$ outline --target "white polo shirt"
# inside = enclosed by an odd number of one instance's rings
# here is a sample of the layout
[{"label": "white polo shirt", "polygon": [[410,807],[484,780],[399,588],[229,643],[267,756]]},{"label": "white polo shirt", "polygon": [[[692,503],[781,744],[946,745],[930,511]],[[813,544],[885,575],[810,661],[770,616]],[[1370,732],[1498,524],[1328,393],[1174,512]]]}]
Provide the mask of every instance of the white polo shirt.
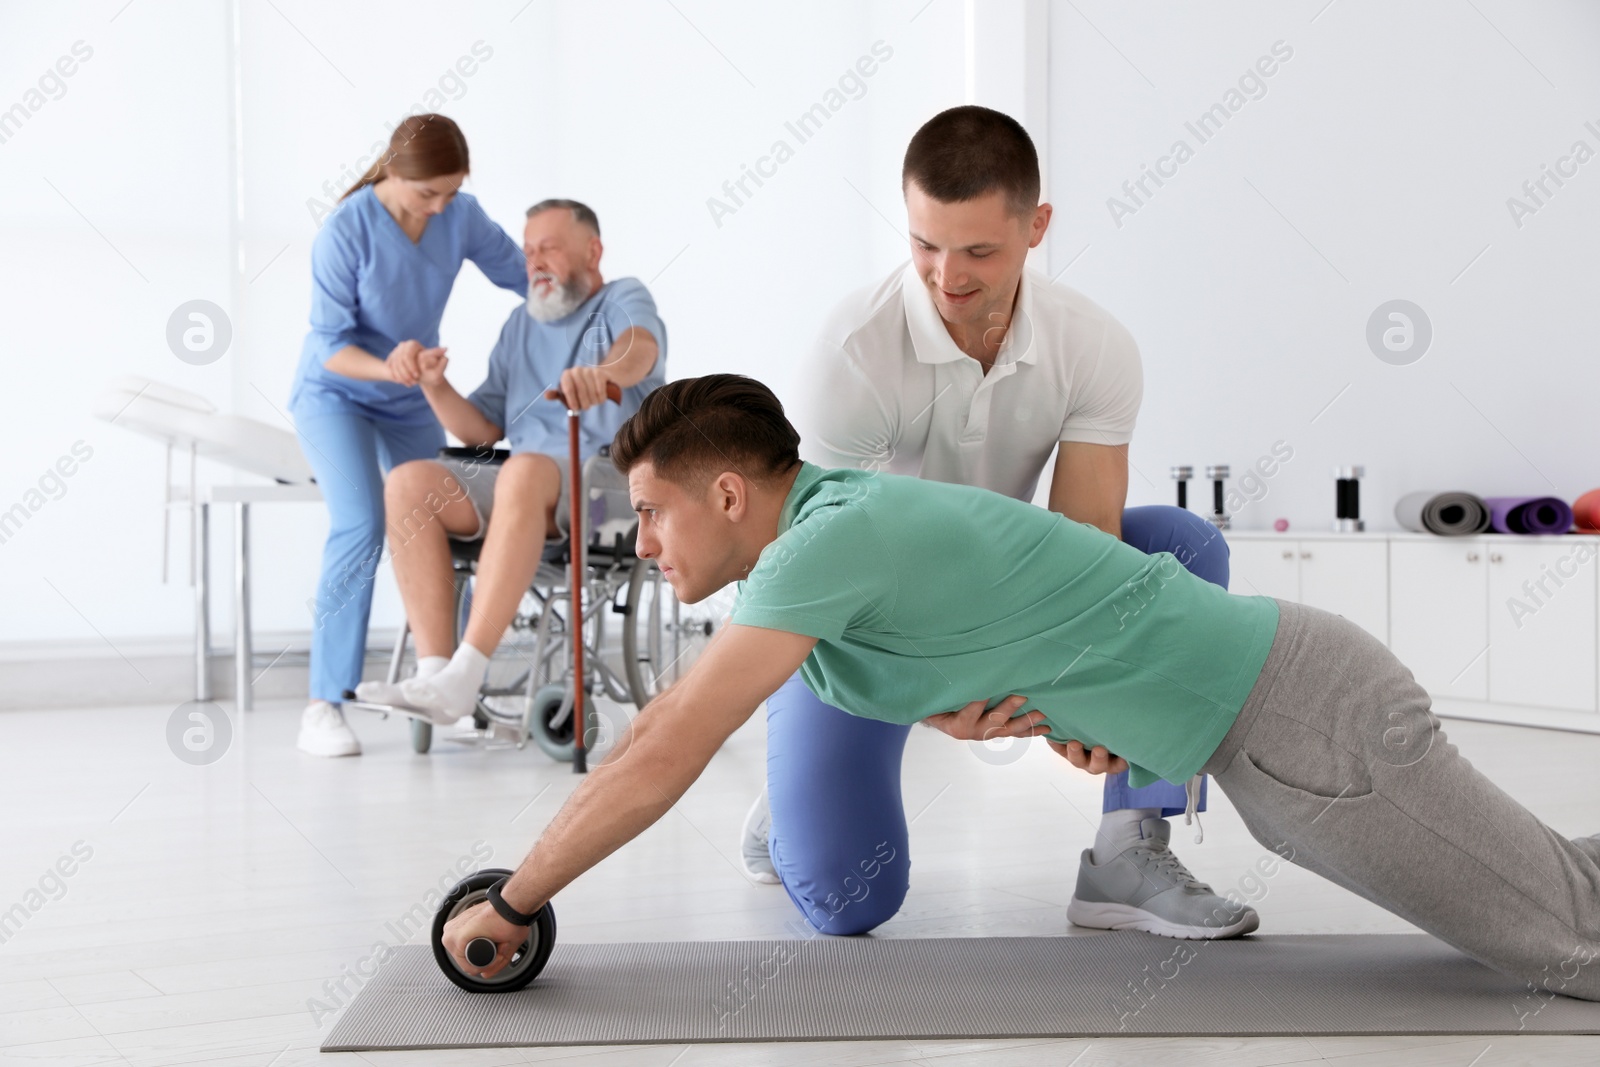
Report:
[{"label": "white polo shirt", "polygon": [[1010,326],[989,374],[953,342],[912,260],[882,281],[848,296],[827,319],[805,368],[793,421],[802,438],[801,457],[820,466],[881,470],[988,489],[1031,502],[1044,466],[1060,441],[1118,445],[1130,442],[1142,396],[1142,367],[1132,335],[1104,309],[1078,292],[1025,268]]}]

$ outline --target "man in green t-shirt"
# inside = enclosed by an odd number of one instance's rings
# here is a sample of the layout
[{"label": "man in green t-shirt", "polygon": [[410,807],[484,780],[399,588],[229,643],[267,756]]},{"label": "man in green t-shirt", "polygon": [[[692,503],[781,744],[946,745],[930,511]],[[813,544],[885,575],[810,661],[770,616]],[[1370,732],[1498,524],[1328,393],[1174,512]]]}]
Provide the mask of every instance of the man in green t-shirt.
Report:
[{"label": "man in green t-shirt", "polygon": [[1238,596],[1187,573],[1171,553],[1146,554],[1095,528],[977,487],[801,463],[778,519],[778,536],[743,582],[730,621],[817,639],[800,668],[806,686],[833,707],[871,709],[887,721],[913,723],[975,701],[1015,693],[1028,699],[1013,715],[1039,709],[1054,739],[1127,755],[1135,788],[1163,779],[1181,784],[1195,775],[1220,743],[1260,673],[1279,621],[1275,600]]},{"label": "man in green t-shirt", "polygon": [[[1339,616],[1272,598],[1235,596],[1192,575],[1164,554],[1147,555],[1094,528],[987,490],[879,473],[821,469],[798,460],[798,437],[773,394],[753,378],[715,375],[670,383],[653,393],[619,431],[611,449],[639,516],[638,555],[654,560],[680,600],[694,604],[734,581],[742,582],[731,619],[683,679],[643,708],[616,747],[579,787],[500,893],[511,909],[532,914],[566,884],[659,819],[692,784],[727,737],[797,669],[818,696],[841,708],[889,709],[901,721],[993,706],[1012,716],[1034,708],[1050,726],[1049,745],[1077,765],[1128,765],[1134,784],[1213,774],[1258,842],[1411,921],[1492,967],[1568,995],[1600,1000],[1600,836],[1565,840],[1479,774],[1446,742],[1423,689],[1383,645]],[[527,932],[481,905],[450,921],[443,940],[462,968],[466,942],[488,936],[501,950],[485,974],[500,971]]]}]

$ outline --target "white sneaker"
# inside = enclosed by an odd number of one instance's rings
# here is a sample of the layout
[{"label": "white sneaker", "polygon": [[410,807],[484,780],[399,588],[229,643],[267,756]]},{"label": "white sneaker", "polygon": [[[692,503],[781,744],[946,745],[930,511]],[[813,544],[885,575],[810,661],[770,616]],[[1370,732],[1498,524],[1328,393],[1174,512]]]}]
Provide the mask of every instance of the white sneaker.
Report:
[{"label": "white sneaker", "polygon": [[358,756],[361,751],[359,740],[346,722],[340,707],[323,700],[313,700],[304,710],[297,742],[298,749],[309,754],[324,757]]},{"label": "white sneaker", "polygon": [[1152,817],[1140,821],[1141,839],[1104,864],[1095,863],[1093,848],[1082,851],[1077,886],[1066,910],[1068,921],[1078,926],[1112,930],[1137,930],[1165,937],[1200,940],[1235,938],[1259,929],[1259,914],[1247,904],[1216,894],[1209,885],[1198,881],[1169,849],[1170,827],[1164,818]]},{"label": "white sneaker", "polygon": [[769,840],[770,836],[770,814],[767,791],[763,789],[746,816],[741,835],[741,861],[745,875],[754,882],[762,884],[780,884],[780,879],[771,860]]}]

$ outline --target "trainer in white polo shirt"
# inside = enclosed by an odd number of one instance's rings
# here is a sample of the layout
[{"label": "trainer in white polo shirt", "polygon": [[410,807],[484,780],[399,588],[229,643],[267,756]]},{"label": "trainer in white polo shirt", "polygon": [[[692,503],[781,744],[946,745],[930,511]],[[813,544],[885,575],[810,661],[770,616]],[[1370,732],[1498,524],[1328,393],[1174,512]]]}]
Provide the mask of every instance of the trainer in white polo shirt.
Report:
[{"label": "trainer in white polo shirt", "polygon": [[870,468],[985,488],[1031,502],[1043,469],[1060,443],[1129,444],[1144,390],[1138,348],[1127,330],[1092,300],[1030,268],[1022,272],[1011,322],[991,368],[956,347],[912,261],[877,285],[847,297],[828,319],[805,367],[795,423],[802,433],[801,456],[822,466]]},{"label": "trainer in white polo shirt", "polygon": [[[1049,226],[1051,207],[1041,203],[1036,152],[1021,125],[998,112],[968,105],[935,115],[911,140],[903,173],[912,258],[880,282],[849,295],[827,317],[800,373],[792,404],[802,458],[822,466],[873,469],[984,488],[1031,502],[1046,464],[1055,458],[1047,508],[1112,534],[1147,553],[1170,552],[1195,575],[1227,587],[1227,546],[1197,514],[1168,506],[1126,508],[1127,452],[1144,390],[1139,351],[1129,331],[1088,297],[1025,266]],[[894,913],[909,885],[908,837],[898,776],[907,728],[823,704],[796,675],[768,700],[768,790],[750,809],[740,843],[745,872],[757,881],[779,882],[817,929],[836,934],[864,932]],[[1102,821],[1091,849],[1083,852],[1068,918],[1081,926],[1140,929],[1185,939],[1238,936],[1259,924],[1254,909],[1227,901],[1191,875],[1170,851],[1168,816],[1204,808],[1204,779],[1131,788],[1126,770],[1107,775]],[[1037,725],[1006,701],[978,720],[977,710],[934,717],[925,722],[960,739],[1016,737],[1011,753],[1037,733]],[[857,870],[864,861],[877,871],[869,901],[857,902],[839,872]],[[1113,755],[1098,749],[1078,764],[1094,772],[1111,770]],[[828,903],[852,901],[839,913]]]}]

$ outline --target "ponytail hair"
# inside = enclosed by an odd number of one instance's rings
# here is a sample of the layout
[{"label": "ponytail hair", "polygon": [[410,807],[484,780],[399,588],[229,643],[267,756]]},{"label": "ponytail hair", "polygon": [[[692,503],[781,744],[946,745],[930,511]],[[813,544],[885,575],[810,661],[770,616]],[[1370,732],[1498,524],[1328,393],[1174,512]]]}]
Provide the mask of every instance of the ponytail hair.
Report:
[{"label": "ponytail hair", "polygon": [[454,121],[440,114],[428,113],[406,117],[393,131],[388,148],[340,199],[345,200],[364,187],[390,176],[419,180],[470,171],[467,143],[460,129]]}]

